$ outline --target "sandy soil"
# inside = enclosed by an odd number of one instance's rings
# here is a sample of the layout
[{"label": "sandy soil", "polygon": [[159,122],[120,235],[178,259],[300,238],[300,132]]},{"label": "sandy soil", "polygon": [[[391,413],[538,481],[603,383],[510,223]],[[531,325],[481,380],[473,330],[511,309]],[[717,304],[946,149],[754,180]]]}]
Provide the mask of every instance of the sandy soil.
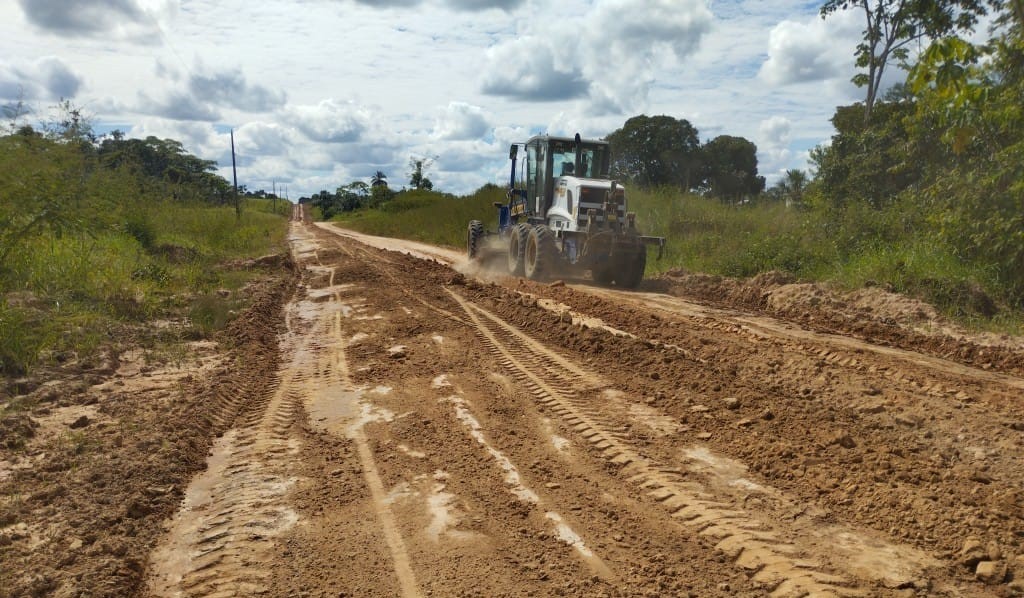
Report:
[{"label": "sandy soil", "polygon": [[[5,595],[132,594],[158,596],[1008,596],[1024,594],[1024,425],[1020,348],[1015,339],[988,339],[896,317],[896,300],[865,312],[871,298],[836,300],[816,310],[807,293],[789,289],[800,311],[788,313],[782,291],[767,301],[752,294],[700,291],[677,276],[647,282],[642,293],[480,275],[443,250],[345,233],[295,219],[290,244],[301,280],[282,308],[270,303],[234,331],[242,341],[228,354],[212,351],[187,373],[149,372],[154,376],[190,375],[193,382],[148,395],[143,389],[127,393],[135,409],[152,415],[131,433],[143,439],[188,438],[195,446],[179,455],[125,441],[124,417],[104,407],[117,393],[102,385],[59,417],[38,415],[31,443],[53,443],[45,432],[83,415],[98,429],[108,419],[123,437],[118,457],[150,468],[97,465],[81,475],[104,475],[108,485],[92,490],[106,506],[78,515],[66,499],[89,478],[61,477],[62,490],[25,500],[0,532]],[[0,468],[7,513],[15,495],[47,489],[51,453],[22,449],[29,456]],[[64,527],[25,534],[21,525],[53,519]],[[147,498],[148,514],[130,519],[135,491]],[[159,480],[175,480],[156,500],[144,492]],[[134,536],[117,525],[135,521]]]}]

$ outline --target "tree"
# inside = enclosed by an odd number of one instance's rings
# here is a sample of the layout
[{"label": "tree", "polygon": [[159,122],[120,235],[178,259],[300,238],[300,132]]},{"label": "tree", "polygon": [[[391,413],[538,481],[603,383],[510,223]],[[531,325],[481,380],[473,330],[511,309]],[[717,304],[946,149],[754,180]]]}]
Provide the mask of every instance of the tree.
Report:
[{"label": "tree", "polygon": [[376,186],[371,186],[370,193],[370,207],[376,208],[392,198],[393,194],[391,190],[385,185],[378,185]]},{"label": "tree", "polygon": [[791,169],[786,171],[784,175],[768,192],[771,198],[785,201],[787,205],[801,206],[803,203],[803,195],[808,183],[808,176],[803,170],[795,169]]},{"label": "tree", "polygon": [[628,180],[642,186],[673,185],[688,191],[696,185],[701,161],[698,130],[686,120],[663,115],[651,117],[640,115],[628,119],[622,127],[606,137],[611,146],[611,176]]},{"label": "tree", "polygon": [[917,97],[916,110],[907,120],[910,139],[924,138],[944,160],[928,162],[927,179],[913,191],[911,198],[919,198],[939,238],[956,249],[957,255],[986,271],[994,273],[1014,304],[1024,307],[1024,133],[1024,1],[1002,4],[997,20],[1005,28],[989,43],[979,47],[954,37],[935,41],[923,55],[907,81]]},{"label": "tree", "polygon": [[822,19],[841,10],[856,9],[863,11],[866,22],[863,40],[856,48],[856,66],[867,71],[856,74],[852,80],[856,85],[867,88],[863,116],[865,122],[870,119],[880,88],[886,67],[895,62],[906,62],[910,45],[925,38],[937,39],[958,31],[967,32],[972,30],[978,18],[986,12],[983,0],[827,0],[820,9]]},{"label": "tree", "polygon": [[721,135],[705,144],[702,151],[704,165],[701,187],[712,196],[739,201],[748,196],[760,193],[765,187],[765,178],[758,175],[757,162],[757,146],[745,138],[726,135]]},{"label": "tree", "polygon": [[920,183],[927,165],[941,163],[947,159],[937,137],[937,128],[921,131],[921,135],[913,136],[907,130],[907,118],[915,113],[915,103],[903,101],[876,103],[874,116],[870,122],[864,122],[862,108],[859,104],[838,107],[831,121],[836,129],[830,144],[813,149],[810,158],[815,167],[818,182],[824,195],[834,207],[841,207],[853,202],[864,202],[876,209],[891,204],[902,191]]},{"label": "tree", "polygon": [[377,170],[371,179],[371,187],[381,187],[379,186],[388,187],[387,178],[386,174],[379,170]]},{"label": "tree", "polygon": [[336,191],[336,199],[337,209],[342,212],[350,212],[361,208],[367,205],[370,192],[370,188],[365,182],[359,181],[355,181],[345,186],[339,187]]},{"label": "tree", "polygon": [[337,196],[328,192],[327,190],[322,190],[321,192],[313,194],[310,199],[310,203],[321,211],[322,219],[328,220],[338,213],[338,205],[336,201]]},{"label": "tree", "polygon": [[434,187],[432,181],[426,177],[426,170],[432,165],[434,160],[430,158],[419,159],[415,158],[410,158],[409,165],[412,170],[409,175],[410,177],[410,184],[413,188],[430,190]]},{"label": "tree", "polygon": [[145,139],[126,139],[123,133],[115,130],[100,141],[97,150],[101,162],[109,168],[128,168],[142,175],[139,183],[145,186],[159,185],[172,187],[172,194],[179,198],[192,197],[212,202],[224,202],[231,187],[225,179],[216,173],[217,161],[205,160],[188,153],[179,141],[150,136]]}]

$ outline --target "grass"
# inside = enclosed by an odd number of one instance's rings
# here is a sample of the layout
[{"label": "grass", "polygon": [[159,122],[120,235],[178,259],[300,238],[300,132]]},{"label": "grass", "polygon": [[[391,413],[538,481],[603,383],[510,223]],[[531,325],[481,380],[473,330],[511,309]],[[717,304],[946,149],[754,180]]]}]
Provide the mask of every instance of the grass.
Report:
[{"label": "grass", "polygon": [[736,206],[705,198],[662,190],[648,191],[632,190],[629,195],[630,209],[637,212],[638,227],[646,234],[665,237],[667,241],[663,260],[648,262],[648,273],[655,273],[677,268],[729,276],[750,276],[766,270],[780,269],[803,275],[813,275],[832,257],[828,251],[814,245],[814,234],[808,234],[809,224],[802,213],[778,203],[758,203]]},{"label": "grass", "polygon": [[[10,374],[23,374],[42,359],[55,359],[66,352],[85,356],[117,336],[118,324],[173,316],[178,312],[191,319],[195,336],[207,336],[225,325],[240,302],[216,296],[217,289],[237,290],[253,278],[254,272],[218,268],[222,262],[280,252],[286,247],[287,219],[269,210],[270,200],[248,200],[239,220],[232,208],[198,203],[162,202],[135,205],[119,223],[97,234],[44,235],[28,240],[0,269],[0,369]],[[265,201],[268,210],[254,209]]]},{"label": "grass", "polygon": [[496,228],[497,211],[492,202],[505,201],[505,191],[499,187],[487,186],[469,196],[457,197],[432,191],[416,190],[400,194],[378,209],[370,209],[340,214],[334,220],[343,226],[374,235],[403,238],[461,249],[465,247],[467,225],[471,219],[482,220],[488,228]]}]

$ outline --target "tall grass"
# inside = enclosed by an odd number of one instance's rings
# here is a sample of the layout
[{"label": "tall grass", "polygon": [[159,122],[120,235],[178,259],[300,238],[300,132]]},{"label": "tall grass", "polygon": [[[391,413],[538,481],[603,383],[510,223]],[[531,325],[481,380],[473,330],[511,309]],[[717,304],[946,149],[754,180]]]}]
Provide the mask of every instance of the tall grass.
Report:
[{"label": "tall grass", "polygon": [[458,197],[431,191],[417,190],[401,193],[377,209],[369,209],[340,214],[334,218],[340,224],[368,234],[404,238],[461,249],[465,247],[467,226],[470,220],[482,220],[487,227],[494,229],[497,225],[497,211],[492,202],[505,201],[505,191],[499,187],[487,186],[468,196]]},{"label": "tall grass", "polygon": [[[242,210],[241,219],[237,219],[233,208],[227,206],[213,207],[202,204],[160,204],[147,211],[147,216],[157,235],[157,244],[167,244],[192,249],[205,259],[220,259],[252,255],[271,248],[282,249],[287,231],[282,215],[275,215],[268,211]],[[248,200],[252,202],[267,200]]]},{"label": "tall grass", "polygon": [[666,237],[665,255],[661,261],[648,261],[649,272],[658,272],[681,267],[689,270],[731,276],[750,276],[767,270],[780,269],[804,276],[816,276],[835,256],[831,248],[822,245],[814,225],[805,214],[775,202],[730,205],[717,200],[665,190],[631,190],[629,195],[630,209],[637,212],[637,226],[646,234]]},{"label": "tall grass", "polygon": [[282,199],[246,198],[242,200],[242,212],[258,212],[288,217],[291,215],[292,208],[293,204],[289,201]]},{"label": "tall grass", "polygon": [[[229,309],[238,308],[237,302],[220,299],[223,309],[215,305],[218,299],[212,292],[221,288],[238,289],[255,274],[216,267],[220,262],[284,251],[287,222],[281,215],[246,209],[238,221],[233,208],[166,201],[136,205],[122,216],[123,221],[95,234],[45,235],[26,240],[0,268],[0,371],[19,374],[31,368],[40,356],[72,352],[81,356],[110,340],[117,322],[138,322],[157,317],[173,317],[183,309],[185,316],[196,315],[194,325],[200,337],[225,325]],[[13,307],[5,297],[19,304]]]},{"label": "tall grass", "polygon": [[842,210],[798,210],[776,202],[757,202],[736,206],[711,199],[665,191],[633,191],[630,197],[641,227],[668,238],[665,260],[648,265],[653,272],[676,268],[734,277],[746,277],[769,271],[782,271],[810,281],[826,281],[847,289],[875,285],[930,301],[950,316],[974,323],[995,314],[996,307],[991,297],[998,297],[1002,289],[994,272],[962,259],[953,248],[936,239],[921,210],[907,204],[878,209],[862,205],[851,205]]}]

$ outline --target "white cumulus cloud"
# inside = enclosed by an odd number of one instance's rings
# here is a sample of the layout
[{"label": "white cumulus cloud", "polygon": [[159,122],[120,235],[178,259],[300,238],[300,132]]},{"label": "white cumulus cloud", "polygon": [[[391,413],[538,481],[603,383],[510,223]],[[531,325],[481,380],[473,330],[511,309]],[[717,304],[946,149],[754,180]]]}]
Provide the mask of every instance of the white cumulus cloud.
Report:
[{"label": "white cumulus cloud", "polygon": [[284,111],[284,120],[301,131],[309,140],[328,143],[348,143],[358,141],[369,127],[373,117],[369,110],[351,101],[341,101],[327,98],[316,105],[300,105],[287,107]]},{"label": "white cumulus cloud", "polygon": [[434,125],[434,137],[443,140],[476,140],[482,138],[490,133],[491,126],[482,108],[462,102],[453,101],[441,111]]},{"label": "white cumulus cloud", "polygon": [[863,26],[861,13],[849,10],[835,13],[827,19],[812,17],[803,21],[784,20],[775,26],[770,34],[767,60],[763,64],[759,73],[761,79],[773,85],[781,85],[851,77],[853,70],[853,50],[861,36]]},{"label": "white cumulus cloud", "polygon": [[694,52],[703,36],[711,29],[712,16],[705,3],[699,0],[601,0],[582,14],[553,16],[535,26],[535,30],[502,42],[489,49],[482,84],[483,93],[530,101],[549,101],[588,97],[596,113],[621,113],[642,109],[647,101],[649,89],[659,69],[674,59],[681,60]]}]

